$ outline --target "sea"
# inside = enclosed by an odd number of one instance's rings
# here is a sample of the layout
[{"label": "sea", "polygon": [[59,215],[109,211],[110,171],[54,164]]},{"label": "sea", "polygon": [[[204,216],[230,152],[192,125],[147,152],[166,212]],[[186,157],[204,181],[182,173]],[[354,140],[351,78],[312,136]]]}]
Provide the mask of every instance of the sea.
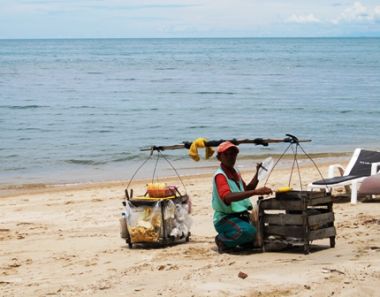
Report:
[{"label": "sea", "polygon": [[307,154],[313,159],[325,155],[349,155],[355,148],[380,149],[380,38],[176,38],[172,39],[86,39],[0,40],[0,185],[85,183],[102,181],[125,180],[137,177],[184,175],[191,173],[212,172],[217,163],[216,159],[204,160],[204,151],[200,150],[200,162],[190,160],[187,149],[165,150],[159,153],[140,150],[145,147],[174,145],[204,137],[208,140],[269,138],[282,139],[291,134],[302,140],[312,140],[289,146],[289,143],[273,143],[266,147],[249,144],[240,144],[240,158],[253,168],[256,161],[269,156],[277,157],[287,150],[286,155]]}]

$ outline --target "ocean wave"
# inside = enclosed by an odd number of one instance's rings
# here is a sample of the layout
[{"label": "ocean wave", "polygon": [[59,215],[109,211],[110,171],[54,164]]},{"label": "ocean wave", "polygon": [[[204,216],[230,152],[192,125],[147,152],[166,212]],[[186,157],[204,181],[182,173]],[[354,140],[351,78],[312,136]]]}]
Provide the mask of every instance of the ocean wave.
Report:
[{"label": "ocean wave", "polygon": [[8,167],[10,168],[5,168],[1,170],[8,172],[15,171],[16,171],[28,169],[25,167]]},{"label": "ocean wave", "polygon": [[84,105],[81,105],[77,106],[70,106],[66,108],[68,109],[96,109],[98,108],[94,106]]},{"label": "ocean wave", "polygon": [[205,129],[211,127],[207,125],[193,125],[195,126],[190,126],[187,128],[194,129]]},{"label": "ocean wave", "polygon": [[171,78],[163,78],[161,79],[157,79],[151,80],[149,81],[155,83],[158,82],[166,82],[173,81],[173,79]]},{"label": "ocean wave", "polygon": [[111,133],[115,131],[113,130],[105,129],[102,129],[98,130],[90,130],[86,132],[91,134],[96,133],[101,133],[99,134],[107,133]]},{"label": "ocean wave", "polygon": [[13,130],[18,131],[31,131],[46,132],[53,132],[57,130],[50,129],[46,129],[31,127],[27,127],[25,128],[18,128]]},{"label": "ocean wave", "polygon": [[44,108],[48,108],[51,106],[41,105],[0,105],[0,108],[9,109],[17,110],[24,109],[33,109]]},{"label": "ocean wave", "polygon": [[134,78],[108,78],[110,79],[106,79],[106,81],[135,81],[138,79]]},{"label": "ocean wave", "polygon": [[199,92],[195,92],[195,94],[202,95],[234,95],[237,94],[233,92],[229,92],[213,91],[201,91]]},{"label": "ocean wave", "polygon": [[111,160],[111,162],[122,162],[136,160],[142,160],[147,158],[146,154],[143,158],[143,156],[135,155],[131,155],[129,156],[122,157],[116,158]]},{"label": "ocean wave", "polygon": [[149,129],[158,129],[164,127],[163,125],[152,125],[147,127]]},{"label": "ocean wave", "polygon": [[160,109],[156,107],[143,107],[141,108],[133,108],[126,110],[129,112],[135,112],[150,111],[157,111]]},{"label": "ocean wave", "polygon": [[119,154],[108,155],[104,155],[100,156],[100,160],[90,159],[89,158],[85,159],[72,159],[64,160],[65,163],[79,165],[105,165],[110,163],[114,163],[130,161],[141,161],[145,160],[150,157],[148,153],[135,154],[127,153],[117,153]]},{"label": "ocean wave", "polygon": [[155,68],[155,70],[163,71],[168,70],[175,70],[178,68],[172,67],[157,67],[159,68]]},{"label": "ocean wave", "polygon": [[4,156],[4,158],[16,158],[20,156],[17,154],[12,154]]},{"label": "ocean wave", "polygon": [[65,163],[81,165],[103,165],[107,163],[106,161],[98,161],[87,159],[67,159],[69,160],[64,160]]},{"label": "ocean wave", "polygon": [[92,71],[94,72],[87,72],[87,74],[94,75],[100,75],[104,73],[102,72]]},{"label": "ocean wave", "polygon": [[74,94],[72,93],[77,93],[77,90],[76,89],[62,88],[57,88],[60,92],[65,93]]}]

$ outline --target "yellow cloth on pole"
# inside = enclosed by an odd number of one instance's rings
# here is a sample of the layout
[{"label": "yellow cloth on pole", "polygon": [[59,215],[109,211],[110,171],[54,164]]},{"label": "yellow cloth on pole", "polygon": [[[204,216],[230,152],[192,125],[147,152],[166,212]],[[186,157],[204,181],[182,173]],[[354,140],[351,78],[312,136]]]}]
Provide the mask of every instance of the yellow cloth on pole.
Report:
[{"label": "yellow cloth on pole", "polygon": [[197,138],[197,139],[193,141],[190,147],[189,151],[189,155],[193,160],[197,161],[201,160],[200,159],[198,152],[198,148],[205,148],[205,158],[208,159],[213,155],[214,151],[211,147],[207,147],[205,146],[205,142],[207,142],[207,139],[205,138]]}]

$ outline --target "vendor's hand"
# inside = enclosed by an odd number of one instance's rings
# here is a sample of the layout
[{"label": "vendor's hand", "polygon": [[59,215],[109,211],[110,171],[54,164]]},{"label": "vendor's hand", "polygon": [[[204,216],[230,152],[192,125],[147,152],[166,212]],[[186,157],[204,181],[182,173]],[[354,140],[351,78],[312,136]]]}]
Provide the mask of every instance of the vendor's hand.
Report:
[{"label": "vendor's hand", "polygon": [[262,167],[262,162],[258,163],[256,165],[256,170],[258,173],[259,169]]},{"label": "vendor's hand", "polygon": [[268,195],[273,193],[273,192],[270,188],[263,186],[265,187],[257,188],[255,191],[257,196],[258,195]]}]

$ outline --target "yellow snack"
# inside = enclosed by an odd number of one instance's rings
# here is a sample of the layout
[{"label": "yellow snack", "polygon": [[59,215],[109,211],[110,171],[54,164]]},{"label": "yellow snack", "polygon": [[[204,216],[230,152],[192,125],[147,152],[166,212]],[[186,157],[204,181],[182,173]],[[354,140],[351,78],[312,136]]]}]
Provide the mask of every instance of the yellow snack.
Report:
[{"label": "yellow snack", "polygon": [[288,192],[294,190],[290,187],[286,186],[285,187],[281,187],[276,190],[276,193],[283,193]]},{"label": "yellow snack", "polygon": [[151,222],[152,226],[156,229],[159,229],[161,226],[161,214],[157,214],[153,216],[152,217]]},{"label": "yellow snack", "polygon": [[129,229],[130,234],[132,243],[145,242],[158,242],[160,233],[159,232],[152,228],[146,228],[142,226],[138,226]]},{"label": "yellow snack", "polygon": [[150,219],[152,212],[152,208],[150,207],[145,207],[144,210],[142,219],[146,221]]}]

